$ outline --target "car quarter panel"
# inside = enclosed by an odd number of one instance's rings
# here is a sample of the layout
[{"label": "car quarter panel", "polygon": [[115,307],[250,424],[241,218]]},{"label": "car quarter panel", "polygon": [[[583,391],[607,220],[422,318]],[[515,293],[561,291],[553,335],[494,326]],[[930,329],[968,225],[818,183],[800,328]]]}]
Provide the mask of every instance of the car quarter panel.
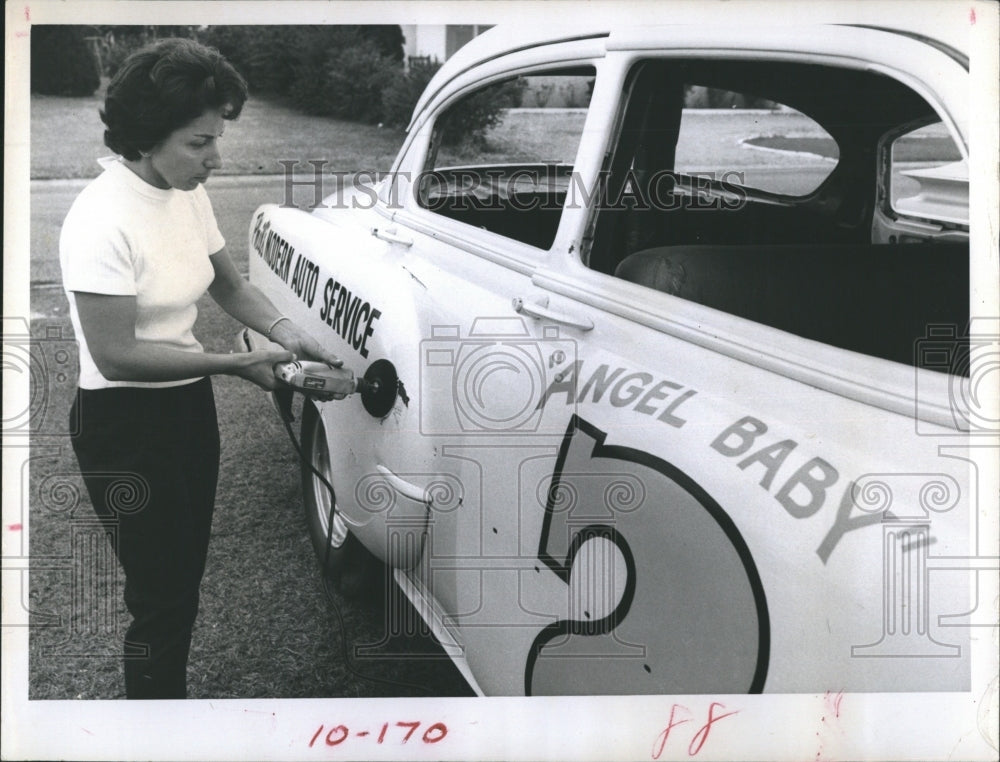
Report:
[{"label": "car quarter panel", "polygon": [[[930,576],[935,598],[927,597],[925,570],[967,553],[969,465],[958,448],[942,458],[937,448],[958,441],[942,426],[918,434],[912,418],[875,409],[648,329],[613,315],[594,312],[595,329],[577,339],[577,361],[545,390],[545,406],[561,409],[569,422],[566,441],[587,443],[576,451],[576,475],[566,478],[576,494],[614,494],[622,503],[603,502],[621,543],[627,543],[633,599],[614,632],[617,640],[646,645],[642,660],[586,664],[586,670],[617,668],[629,673],[628,683],[636,687],[663,677],[667,665],[675,671],[666,682],[676,686],[706,685],[723,672],[729,681],[716,690],[748,691],[754,671],[764,665],[767,691],[798,692],[833,683],[851,690],[918,690],[963,689],[969,682],[967,631],[947,625],[961,613],[970,592],[961,572],[938,571]],[[926,646],[927,659],[887,659],[904,640]],[[603,475],[604,493],[589,484],[609,471],[608,463],[625,464],[636,481]],[[712,518],[706,526],[685,524],[692,513]],[[939,606],[924,621],[917,611],[932,600]],[[912,593],[910,608],[902,621],[901,600]],[[548,664],[566,670],[566,652]],[[914,586],[905,594],[885,581]],[[715,669],[724,654],[730,670]],[[600,684],[615,684],[608,673]]]}]

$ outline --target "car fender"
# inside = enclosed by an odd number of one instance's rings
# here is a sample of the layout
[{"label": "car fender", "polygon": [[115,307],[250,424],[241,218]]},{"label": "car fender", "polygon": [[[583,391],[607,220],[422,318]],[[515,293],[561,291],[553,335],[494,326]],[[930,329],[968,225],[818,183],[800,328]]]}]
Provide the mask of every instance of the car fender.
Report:
[{"label": "car fender", "polygon": [[[401,432],[415,426],[409,402],[408,384],[417,377],[415,350],[420,338],[415,318],[421,286],[404,268],[398,247],[375,238],[369,229],[357,224],[338,225],[336,247],[331,245],[333,229],[330,222],[303,211],[269,204],[256,209],[250,228],[250,280],[269,297],[278,309],[340,358],[357,377],[365,377],[391,361],[399,384],[390,408],[370,411],[359,393],[340,401],[316,402],[328,433],[332,473],[337,476],[336,501],[348,526],[374,554],[394,567],[411,568],[421,556],[430,498],[426,489],[405,475],[430,473],[429,457],[419,448],[404,447]],[[365,219],[368,215],[353,211],[347,214]],[[373,416],[379,421],[377,426],[370,425]]]}]

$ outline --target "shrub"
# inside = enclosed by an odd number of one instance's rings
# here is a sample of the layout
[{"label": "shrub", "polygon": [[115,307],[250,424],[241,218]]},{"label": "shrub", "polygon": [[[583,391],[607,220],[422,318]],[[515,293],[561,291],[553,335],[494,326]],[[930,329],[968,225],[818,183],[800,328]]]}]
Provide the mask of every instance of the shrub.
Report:
[{"label": "shrub", "polygon": [[465,97],[450,107],[439,125],[439,132],[443,144],[452,146],[467,143],[473,146],[482,147],[486,146],[486,133],[501,121],[505,109],[520,105],[526,85],[525,80],[518,78],[493,84]]},{"label": "shrub", "polygon": [[278,38],[286,29],[282,27],[228,26],[209,26],[200,36],[202,42],[219,50],[245,78],[252,93],[272,93],[286,91],[292,80],[290,61],[290,52],[279,44]]},{"label": "shrub", "polygon": [[685,91],[685,107],[690,108],[713,109],[773,108],[775,104],[771,101],[755,96],[696,85],[688,85]]},{"label": "shrub", "polygon": [[567,84],[564,88],[564,105],[568,108],[586,108],[590,103],[594,82],[593,77],[586,82],[585,86],[578,87],[573,84]]},{"label": "shrub", "polygon": [[400,25],[367,25],[357,27],[358,35],[374,44],[381,55],[401,65],[404,57],[404,43],[405,39]]},{"label": "shrub", "polygon": [[123,62],[134,52],[144,46],[157,40],[172,37],[195,38],[195,29],[189,26],[175,26],[153,25],[146,26],[124,25],[98,27],[102,34],[102,60],[104,76],[113,77]]},{"label": "shrub", "polygon": [[115,39],[105,46],[102,59],[104,75],[110,78],[114,76],[122,64],[133,52],[141,47],[143,43],[136,38],[129,37],[121,40]]},{"label": "shrub", "polygon": [[403,35],[398,25],[291,25],[265,26],[219,25],[196,30],[192,27],[103,27],[113,35],[107,62],[110,75],[131,52],[159,36],[193,36],[203,43],[218,49],[244,76],[252,93],[287,98],[292,106],[310,114],[333,116],[359,121],[376,122],[381,118],[381,93],[401,70]]},{"label": "shrub", "polygon": [[[493,84],[461,99],[448,108],[438,127],[442,143],[451,146],[467,143],[477,150],[486,144],[486,132],[501,121],[504,109],[519,106],[526,88],[525,80],[518,78]],[[399,74],[383,93],[382,103],[383,121],[389,126],[406,127],[411,119],[416,103],[441,64],[435,61],[427,63],[414,63],[409,72]]]},{"label": "shrub", "polygon": [[31,54],[31,91],[40,94],[75,96],[90,96],[100,87],[100,63],[96,49],[86,38],[99,35],[93,27],[64,25],[41,25],[32,27],[30,44]]},{"label": "shrub", "polygon": [[382,54],[375,43],[367,39],[354,27],[327,27],[317,36],[314,27],[298,35],[294,43],[296,54],[292,64],[293,80],[287,91],[294,106],[308,113],[338,117],[356,121],[377,122],[380,118],[381,92],[401,68],[394,60]]},{"label": "shrub", "polygon": [[382,121],[381,97],[384,90],[400,71],[399,65],[381,54],[373,42],[363,39],[356,45],[333,51],[328,55],[325,65],[323,86],[321,90],[324,112],[334,116],[351,120],[372,123]]},{"label": "shrub", "polygon": [[317,25],[239,26],[209,26],[201,35],[202,41],[219,49],[245,77],[252,93],[289,96],[295,105],[311,113],[330,113],[324,103],[328,68],[336,57],[350,48],[370,45],[386,60],[401,62],[403,37],[399,26],[373,25]]},{"label": "shrub", "polygon": [[403,128],[407,127],[412,117],[416,104],[427,85],[441,65],[437,60],[411,63],[409,71],[405,73],[400,72],[383,91],[381,100],[382,110],[382,121],[388,126]]}]

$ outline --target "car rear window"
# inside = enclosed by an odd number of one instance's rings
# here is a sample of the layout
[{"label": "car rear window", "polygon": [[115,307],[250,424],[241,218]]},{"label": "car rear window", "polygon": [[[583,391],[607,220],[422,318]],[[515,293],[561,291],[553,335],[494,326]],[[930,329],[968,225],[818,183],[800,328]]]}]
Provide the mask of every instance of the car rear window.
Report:
[{"label": "car rear window", "polygon": [[742,186],[784,196],[804,196],[817,189],[835,168],[839,155],[839,149],[833,137],[814,120],[792,107],[748,93],[686,84],[675,159],[675,171],[687,175],[723,179]]},{"label": "car rear window", "polygon": [[884,182],[879,157],[885,155],[886,136],[897,136],[891,146],[892,203],[895,213],[925,216],[967,210],[967,200],[952,192],[961,182],[962,166],[947,134],[936,121],[934,109],[918,94],[900,82],[880,73],[791,61],[656,59],[637,63],[626,81],[618,131],[604,169],[608,178],[608,201],[592,210],[581,256],[592,269],[748,320],[829,345],[896,362],[941,370],[918,351],[929,330],[949,326],[960,337],[969,320],[969,248],[961,232],[922,224],[919,234],[872,236]]}]

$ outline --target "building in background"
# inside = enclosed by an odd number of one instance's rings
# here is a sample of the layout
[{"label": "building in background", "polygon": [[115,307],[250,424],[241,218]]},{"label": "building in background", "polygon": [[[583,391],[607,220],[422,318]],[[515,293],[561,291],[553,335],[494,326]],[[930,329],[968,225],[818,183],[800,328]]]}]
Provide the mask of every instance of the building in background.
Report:
[{"label": "building in background", "polygon": [[401,26],[404,37],[404,54],[407,67],[414,62],[430,62],[435,60],[442,63],[452,56],[459,48],[486,30],[492,25],[405,25]]}]

